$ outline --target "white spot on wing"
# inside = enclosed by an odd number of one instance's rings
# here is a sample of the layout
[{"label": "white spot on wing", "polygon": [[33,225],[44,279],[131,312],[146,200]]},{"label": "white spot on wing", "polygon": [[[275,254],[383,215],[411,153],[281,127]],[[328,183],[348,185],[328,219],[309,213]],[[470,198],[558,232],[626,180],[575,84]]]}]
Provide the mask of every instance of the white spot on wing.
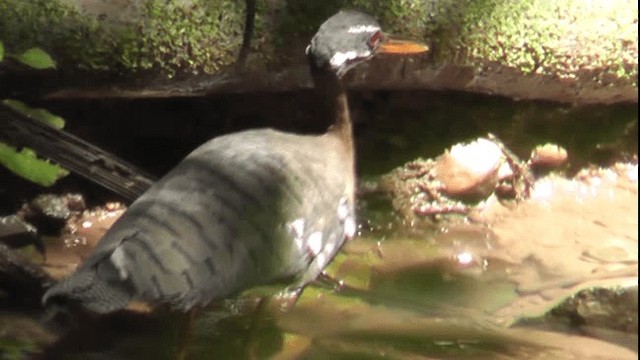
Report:
[{"label": "white spot on wing", "polygon": [[304,242],[302,237],[296,237],[298,238],[294,238],[294,242],[296,246],[299,251],[302,251],[304,247]]},{"label": "white spot on wing", "polygon": [[333,254],[334,249],[336,244],[329,242],[325,245],[323,253],[328,254]]},{"label": "white spot on wing", "polygon": [[304,219],[300,218],[295,220],[289,224],[289,231],[293,239],[295,244],[299,251],[302,251],[304,247],[304,237],[303,239],[305,223]]},{"label": "white spot on wing", "polygon": [[339,221],[343,222],[348,216],[349,214],[349,210],[346,198],[344,196],[342,199],[341,197],[338,207],[337,214]]},{"label": "white spot on wing", "polygon": [[307,240],[307,244],[309,249],[313,254],[314,256],[319,254],[321,252],[322,248],[322,234],[320,231],[316,231],[309,235],[308,239]]},{"label": "white spot on wing", "polygon": [[355,220],[353,217],[349,217],[345,220],[344,227],[344,232],[345,236],[349,239],[353,238],[356,232],[356,225]]},{"label": "white spot on wing", "polygon": [[119,277],[123,280],[127,279],[128,273],[125,267],[125,263],[126,261],[124,253],[121,247],[117,247],[114,251],[110,257],[110,260],[114,266],[118,271]]},{"label": "white spot on wing", "polygon": [[318,254],[315,260],[319,268],[324,268],[327,262],[327,258],[325,252]]},{"label": "white spot on wing", "polygon": [[304,232],[304,228],[305,222],[303,218],[299,218],[290,223],[289,226],[293,236],[296,238],[300,238],[303,236]]}]

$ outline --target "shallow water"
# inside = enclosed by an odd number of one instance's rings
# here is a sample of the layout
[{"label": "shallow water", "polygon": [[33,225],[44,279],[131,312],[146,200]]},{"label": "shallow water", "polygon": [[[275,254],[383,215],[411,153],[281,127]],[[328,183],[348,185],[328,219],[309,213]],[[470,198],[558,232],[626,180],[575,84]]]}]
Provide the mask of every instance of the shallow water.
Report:
[{"label": "shallow water", "polygon": [[[532,315],[560,296],[550,290],[567,290],[586,279],[578,272],[562,273],[560,263],[551,263],[552,257],[545,257],[546,247],[539,254],[528,248],[517,254],[513,242],[531,242],[544,237],[581,222],[599,220],[598,211],[588,212],[583,204],[593,201],[603,211],[619,211],[619,216],[604,217],[607,240],[623,239],[634,243],[637,258],[637,166],[630,192],[617,195],[615,187],[607,188],[613,195],[604,199],[596,197],[573,204],[574,194],[564,193],[565,202],[556,206],[553,219],[566,215],[566,222],[550,223],[548,218],[536,218],[543,210],[525,205],[513,213],[506,210],[487,219],[490,224],[445,225],[441,223],[408,224],[394,213],[386,196],[365,190],[358,196],[360,230],[357,238],[348,243],[326,271],[326,276],[307,287],[295,306],[283,312],[287,299],[272,298],[261,301],[249,293],[240,299],[216,304],[201,312],[189,327],[181,316],[148,317],[136,314],[116,314],[71,334],[51,352],[53,358],[140,359],[173,358],[177,348],[186,349],[186,358],[369,359],[625,359],[638,358],[630,344],[638,339],[619,334],[621,345],[581,335],[567,327],[559,329],[514,325],[520,317]],[[379,176],[416,157],[434,157],[455,143],[494,133],[519,156],[526,158],[535,145],[551,141],[565,147],[570,155],[569,175],[588,164],[609,165],[637,154],[637,107],[629,105],[581,108],[541,103],[521,103],[492,97],[422,92],[356,94],[352,102],[356,124],[359,172],[363,189],[376,182]],[[0,359],[24,358],[36,348],[26,335],[0,338]],[[228,114],[251,99],[225,100]],[[634,271],[617,275],[637,280],[637,260]],[[568,258],[573,256],[569,248],[562,248]],[[286,102],[274,103],[272,111]],[[535,261],[537,255],[550,262]],[[585,253],[581,247],[576,259]]]}]

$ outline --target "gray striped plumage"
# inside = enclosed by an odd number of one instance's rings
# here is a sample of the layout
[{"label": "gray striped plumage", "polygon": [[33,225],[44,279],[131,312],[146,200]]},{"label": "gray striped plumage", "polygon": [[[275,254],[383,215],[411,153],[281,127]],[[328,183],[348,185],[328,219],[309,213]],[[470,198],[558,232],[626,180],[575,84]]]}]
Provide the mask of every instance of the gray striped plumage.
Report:
[{"label": "gray striped plumage", "polygon": [[290,280],[293,287],[301,287],[315,278],[341,247],[345,239],[355,233],[354,208],[354,157],[351,121],[349,115],[346,92],[341,82],[341,75],[358,62],[370,58],[379,48],[381,37],[379,24],[371,16],[353,11],[343,11],[328,19],[319,29],[307,50],[311,72],[316,88],[324,103],[319,108],[333,124],[328,133],[320,136],[302,136],[267,130],[248,131],[216,138],[198,148],[136,201],[106,234],[90,257],[75,273],[54,286],[45,294],[44,302],[75,302],[94,312],[103,313],[121,309],[134,300],[156,303],[168,303],[176,309],[184,310],[224,298],[249,287],[282,279]]},{"label": "gray striped plumage", "polygon": [[[44,302],[62,300],[78,303],[93,312],[104,313],[122,308],[134,300],[152,303],[168,303],[176,309],[184,310],[229,296],[248,287],[287,278],[294,278],[294,286],[301,286],[314,279],[342,245],[345,238],[345,225],[353,227],[353,155],[338,138],[330,133],[322,136],[301,136],[264,129],[243,132],[216,138],[196,149],[175,168],[143,194],[112,227],[98,245],[91,257],[73,274],[52,287],[45,295]],[[319,252],[317,242],[308,245],[308,239],[321,239]],[[340,216],[340,212],[347,210],[348,217]]]}]

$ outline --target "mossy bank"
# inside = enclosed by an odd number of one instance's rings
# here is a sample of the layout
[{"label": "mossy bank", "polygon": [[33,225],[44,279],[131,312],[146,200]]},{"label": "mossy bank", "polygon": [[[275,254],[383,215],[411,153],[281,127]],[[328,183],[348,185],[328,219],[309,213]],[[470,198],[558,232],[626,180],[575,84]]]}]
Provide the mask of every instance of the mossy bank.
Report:
[{"label": "mossy bank", "polygon": [[[432,87],[494,93],[515,97],[570,101],[584,97],[589,102],[637,101],[638,57],[638,4],[630,0],[558,1],[456,0],[328,0],[323,1],[291,0],[256,0],[255,27],[247,66],[266,75],[273,69],[279,70],[304,61],[303,50],[318,25],[339,9],[356,8],[373,14],[390,33],[425,41],[432,47],[428,61],[421,64],[422,69],[433,69],[443,65],[453,65],[471,70],[462,83],[428,86],[430,74],[415,75],[411,87]],[[122,74],[150,71],[172,76],[177,73],[216,73],[234,64],[240,50],[244,28],[245,1],[237,0],[30,0],[0,0],[0,38],[8,52],[16,52],[35,46],[42,47],[52,54],[62,69],[80,69]],[[546,97],[544,88],[527,93],[533,82],[519,82],[520,75],[525,79],[545,79],[539,86],[565,88]]]}]

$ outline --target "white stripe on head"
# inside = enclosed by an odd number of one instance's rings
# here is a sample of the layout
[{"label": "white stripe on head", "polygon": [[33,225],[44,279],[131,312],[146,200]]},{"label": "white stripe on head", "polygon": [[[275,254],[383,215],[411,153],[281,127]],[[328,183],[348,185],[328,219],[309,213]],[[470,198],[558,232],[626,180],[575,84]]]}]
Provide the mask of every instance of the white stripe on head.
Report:
[{"label": "white stripe on head", "polygon": [[370,25],[359,25],[355,26],[351,26],[347,31],[349,33],[364,33],[364,32],[368,33],[372,33],[380,30],[380,28],[376,26]]},{"label": "white stripe on head", "polygon": [[371,55],[371,51],[367,51],[360,53],[353,51],[346,52],[337,52],[331,57],[330,61],[330,65],[335,68],[336,68],[351,60],[358,58],[362,58],[367,57]]}]

